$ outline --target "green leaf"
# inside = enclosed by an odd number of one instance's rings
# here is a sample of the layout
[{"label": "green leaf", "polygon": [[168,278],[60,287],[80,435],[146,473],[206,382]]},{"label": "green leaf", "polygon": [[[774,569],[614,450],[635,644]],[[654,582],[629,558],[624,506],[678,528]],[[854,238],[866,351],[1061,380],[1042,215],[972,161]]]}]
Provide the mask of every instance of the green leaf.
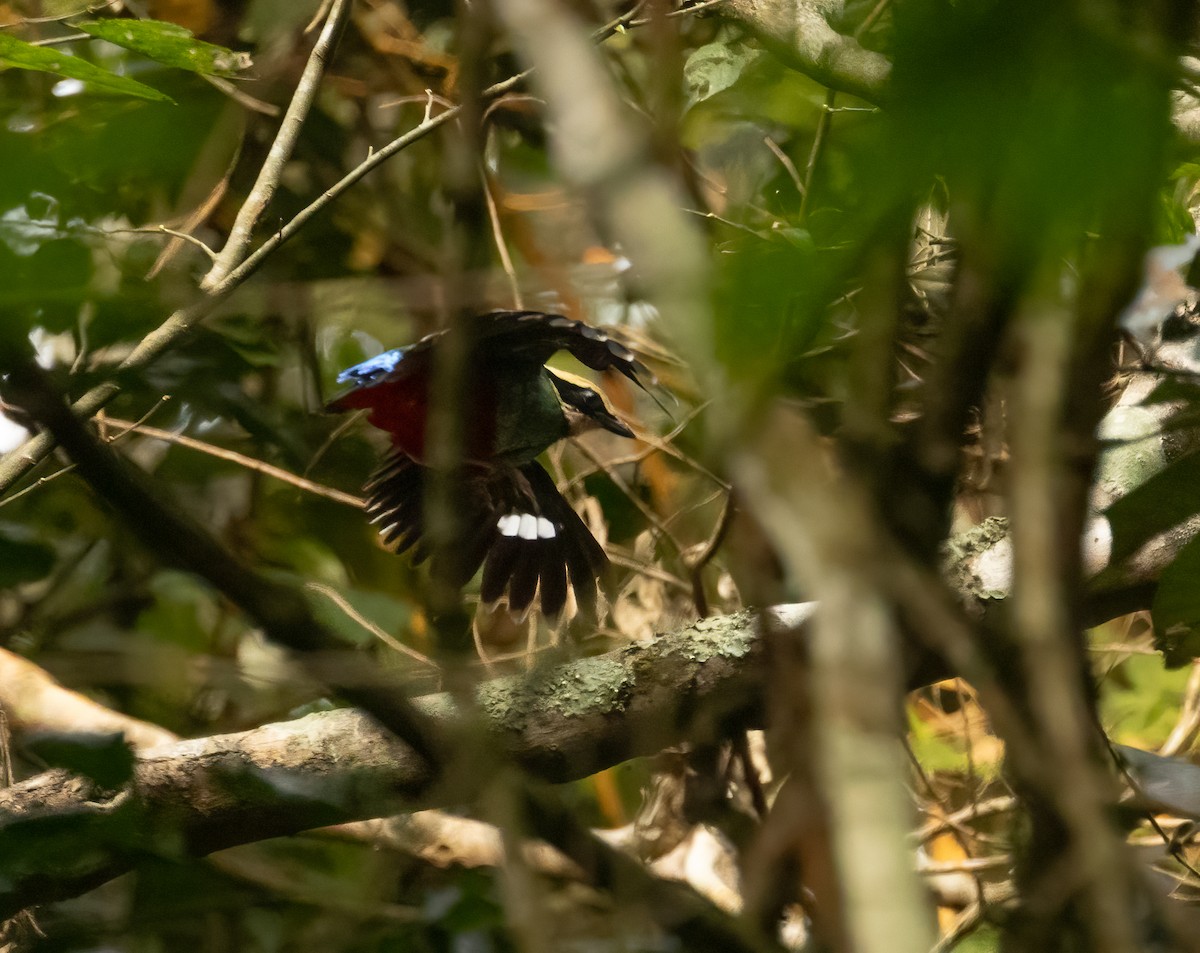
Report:
[{"label": "green leaf", "polygon": [[925,771],[932,773],[974,774],[978,777],[993,778],[999,773],[999,762],[992,760],[980,760],[978,756],[969,752],[966,739],[958,735],[947,735],[932,724],[917,716],[915,711],[908,712],[909,744],[917,761]]},{"label": "green leaf", "polygon": [[0,65],[52,73],[79,80],[88,84],[91,92],[101,92],[135,97],[160,102],[174,102],[171,98],[151,87],[131,79],[118,76],[80,58],[70,55],[58,48],[38,47],[6,34],[0,33]]},{"label": "green leaf", "polygon": [[1166,665],[1176,667],[1200,656],[1200,590],[1195,583],[1200,571],[1200,539],[1193,539],[1180,552],[1161,576],[1151,608],[1157,647],[1163,652]]},{"label": "green leaf", "polygon": [[1142,405],[1180,401],[1200,403],[1200,385],[1193,377],[1180,375],[1178,376],[1168,376],[1160,383],[1141,401]]},{"label": "green leaf", "polygon": [[1178,718],[1189,671],[1168,668],[1163,658],[1156,654],[1139,654],[1125,658],[1110,667],[1106,665],[1101,694],[1101,716],[1111,739],[1149,747],[1165,741]]},{"label": "green leaf", "polygon": [[714,42],[701,47],[689,56],[684,66],[683,73],[686,90],[688,108],[711,97],[733,85],[740,77],[745,67],[760,56],[760,52],[741,45],[732,45],[721,42]]},{"label": "green leaf", "polygon": [[92,21],[84,21],[74,24],[77,29],[118,46],[138,52],[164,65],[206,75],[233,76],[252,65],[249,55],[195,39],[190,31],[176,24],[155,20],[105,19]]},{"label": "green leaf", "polygon": [[1200,478],[1200,453],[1192,453],[1173,461],[1112,504],[1105,512],[1112,528],[1113,536],[1112,563],[1116,564],[1133,553],[1149,539],[1178,525],[1195,514],[1200,508],[1195,489]]},{"label": "green leaf", "polygon": [[50,547],[37,543],[18,540],[0,536],[0,589],[12,587],[20,583],[35,581],[44,578],[52,570],[55,560],[55,553]]},{"label": "green leaf", "polygon": [[191,652],[201,653],[210,649],[216,605],[212,591],[200,580],[189,574],[172,570],[162,570],[150,581],[150,590],[155,600],[138,615],[136,626],[139,632],[149,635],[165,643],[179,646]]},{"label": "green leaf", "polygon": [[220,335],[228,346],[249,365],[256,368],[277,367],[281,362],[279,343],[276,336],[262,322],[247,315],[232,315],[211,323],[210,329]]}]

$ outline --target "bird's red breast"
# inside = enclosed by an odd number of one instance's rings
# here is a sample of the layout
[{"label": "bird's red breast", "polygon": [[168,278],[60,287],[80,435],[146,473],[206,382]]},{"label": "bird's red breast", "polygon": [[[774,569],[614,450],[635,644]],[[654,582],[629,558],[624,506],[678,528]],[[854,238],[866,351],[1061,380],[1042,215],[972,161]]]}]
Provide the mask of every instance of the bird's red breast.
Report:
[{"label": "bird's red breast", "polygon": [[[425,460],[426,435],[429,412],[429,381],[427,375],[421,374],[354,389],[330,403],[330,409],[337,411],[369,409],[368,421],[374,426],[388,433],[395,448],[417,461]],[[469,400],[471,404],[467,427],[465,452],[469,459],[482,461],[490,458],[494,452],[496,421],[494,395],[486,380],[471,382]]]}]

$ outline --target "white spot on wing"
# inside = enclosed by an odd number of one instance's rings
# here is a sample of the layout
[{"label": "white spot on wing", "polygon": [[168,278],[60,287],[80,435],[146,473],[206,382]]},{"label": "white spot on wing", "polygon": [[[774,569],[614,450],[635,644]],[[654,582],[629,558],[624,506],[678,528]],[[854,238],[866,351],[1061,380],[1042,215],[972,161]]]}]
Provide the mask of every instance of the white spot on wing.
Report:
[{"label": "white spot on wing", "polygon": [[512,513],[500,517],[497,523],[497,528],[501,535],[507,537],[513,537],[517,535],[521,519],[519,514]]},{"label": "white spot on wing", "polygon": [[536,539],[538,535],[537,526],[537,518],[531,514],[521,514],[518,534],[521,539],[528,540],[532,540]]},{"label": "white spot on wing", "polygon": [[537,517],[537,536],[541,539],[553,539],[556,535],[556,531],[555,527],[550,521],[543,517]]}]

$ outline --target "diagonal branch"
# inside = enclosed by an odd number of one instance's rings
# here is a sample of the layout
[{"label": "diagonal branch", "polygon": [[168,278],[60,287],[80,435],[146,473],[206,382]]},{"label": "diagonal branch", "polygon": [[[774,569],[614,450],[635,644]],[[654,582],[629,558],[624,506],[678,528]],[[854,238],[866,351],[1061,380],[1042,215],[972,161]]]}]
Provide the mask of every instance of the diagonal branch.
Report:
[{"label": "diagonal branch", "polygon": [[420,716],[404,694],[380,685],[365,657],[348,653],[331,662],[328,655],[339,643],[315,617],[303,595],[294,588],[261,573],[243,563],[197,523],[159,498],[143,473],[129,466],[108,446],[99,441],[56,394],[41,370],[21,355],[19,345],[0,339],[0,367],[7,371],[6,391],[13,402],[50,431],[74,462],[81,477],[118,512],[132,532],[162,561],[193,573],[206,580],[254,621],[270,640],[294,650],[311,677],[336,689],[345,699],[364,708],[436,767],[442,764],[440,749],[424,717]]},{"label": "diagonal branch", "polygon": [[342,34],[351,5],[351,0],[336,0],[329,12],[323,29],[315,44],[270,150],[260,170],[252,190],[239,210],[225,245],[208,273],[201,282],[201,289],[207,290],[217,285],[246,255],[254,228],[273,196],[316,95],[327,64]]}]

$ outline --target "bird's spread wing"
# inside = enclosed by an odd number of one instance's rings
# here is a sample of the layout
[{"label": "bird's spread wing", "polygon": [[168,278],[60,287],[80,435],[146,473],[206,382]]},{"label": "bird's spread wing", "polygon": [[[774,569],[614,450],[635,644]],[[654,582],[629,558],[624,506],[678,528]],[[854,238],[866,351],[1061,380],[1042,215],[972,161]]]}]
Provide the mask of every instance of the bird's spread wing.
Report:
[{"label": "bird's spread wing", "polygon": [[[497,310],[473,317],[471,330],[479,356],[478,364],[481,374],[498,362],[510,364],[523,361],[540,367],[557,351],[566,350],[582,363],[595,370],[616,370],[643,389],[656,382],[654,376],[631,351],[602,330],[564,316],[533,311],[511,311]],[[367,405],[360,399],[349,399],[350,395],[362,390],[407,382],[424,387],[432,370],[434,348],[447,331],[442,330],[429,335],[406,347],[385,352],[339,373],[338,383],[351,385],[349,390],[329,403],[329,410],[344,410]]]},{"label": "bird's spread wing", "polygon": [[510,354],[543,365],[557,351],[566,350],[582,363],[595,370],[616,370],[643,389],[647,383],[656,383],[654,376],[630,350],[603,330],[561,315],[530,311],[494,311],[478,317],[481,345],[502,354]]},{"label": "bird's spread wing", "polygon": [[[539,595],[542,611],[551,618],[559,614],[566,602],[568,582],[580,604],[594,603],[597,580],[607,568],[607,558],[600,546],[540,465],[535,462],[518,467],[466,467],[460,510],[461,536],[433,559],[432,571],[457,587],[466,583],[483,566],[481,597],[486,602],[495,602],[507,593],[511,611],[524,613]],[[379,525],[384,544],[396,553],[414,549],[414,561],[420,562],[430,555],[424,532],[424,488],[430,472],[401,453],[392,454],[366,487],[370,520]]]}]

